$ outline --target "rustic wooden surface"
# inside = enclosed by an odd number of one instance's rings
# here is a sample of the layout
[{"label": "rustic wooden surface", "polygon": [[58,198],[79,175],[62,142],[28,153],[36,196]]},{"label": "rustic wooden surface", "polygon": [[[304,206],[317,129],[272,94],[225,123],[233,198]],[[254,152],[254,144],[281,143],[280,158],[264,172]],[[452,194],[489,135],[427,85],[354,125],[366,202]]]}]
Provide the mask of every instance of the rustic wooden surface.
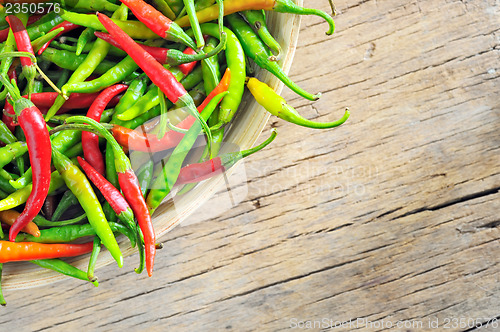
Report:
[{"label": "rustic wooden surface", "polygon": [[[396,322],[406,323],[407,331],[432,330],[437,322],[441,330],[467,331],[492,319],[486,330],[493,330],[500,319],[500,234],[498,212],[500,207],[499,46],[500,3],[494,0],[351,1],[337,0],[337,32],[330,38],[325,38],[326,25],[317,17],[304,18],[296,57],[290,76],[310,92],[323,91],[323,97],[314,103],[298,98],[287,89],[283,94],[303,115],[322,122],[340,117],[344,107],[349,106],[353,115],[346,125],[331,131],[304,130],[272,118],[268,127],[277,127],[280,135],[270,148],[248,159],[244,165],[248,180],[233,189],[248,194],[237,206],[218,215],[213,211],[218,203],[210,203],[188,220],[188,225],[177,228],[162,239],[166,246],[158,255],[154,278],[138,276],[129,268],[109,266],[98,271],[99,289],[70,279],[37,289],[5,291],[9,305],[1,310],[0,331],[68,331],[81,327],[95,331],[231,330],[235,331],[301,329],[316,323],[316,330],[347,321],[335,330],[381,330]],[[328,1],[305,1],[306,5],[327,9]],[[125,266],[135,266],[137,257],[128,257]]]}]

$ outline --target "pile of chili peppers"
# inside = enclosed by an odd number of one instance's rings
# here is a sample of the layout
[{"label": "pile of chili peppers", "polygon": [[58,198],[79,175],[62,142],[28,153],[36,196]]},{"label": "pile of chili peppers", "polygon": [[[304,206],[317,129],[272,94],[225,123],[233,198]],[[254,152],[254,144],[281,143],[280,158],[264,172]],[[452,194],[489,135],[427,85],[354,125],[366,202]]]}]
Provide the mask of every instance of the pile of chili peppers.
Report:
[{"label": "pile of chili peppers", "polygon": [[[291,0],[108,0],[66,1],[57,12],[45,10],[30,14],[9,11],[7,6],[0,5],[0,100],[4,105],[0,131],[0,276],[3,262],[26,261],[98,285],[93,270],[102,246],[107,249],[119,267],[123,267],[123,257],[116,236],[123,233],[133,247],[137,246],[140,260],[135,272],[152,274],[157,244],[151,215],[177,186],[177,195],[184,194],[200,182],[225,171],[241,159],[262,149],[276,137],[275,131],[261,144],[249,150],[225,152],[221,147],[227,130],[239,107],[246,86],[255,99],[270,113],[295,124],[313,128],[333,128],[345,122],[349,116],[348,110],[338,122],[318,123],[303,118],[266,84],[251,76],[251,60],[277,77],[295,93],[310,100],[316,100],[321,95],[306,92],[284,73],[278,62],[282,55],[281,47],[266,27],[266,11],[317,15],[325,19],[329,26],[327,34],[334,33],[334,24],[331,16],[319,10],[299,7]],[[83,271],[60,259],[90,253],[88,271]],[[202,137],[207,141],[204,149],[193,149]],[[5,303],[0,287],[0,304]]]}]

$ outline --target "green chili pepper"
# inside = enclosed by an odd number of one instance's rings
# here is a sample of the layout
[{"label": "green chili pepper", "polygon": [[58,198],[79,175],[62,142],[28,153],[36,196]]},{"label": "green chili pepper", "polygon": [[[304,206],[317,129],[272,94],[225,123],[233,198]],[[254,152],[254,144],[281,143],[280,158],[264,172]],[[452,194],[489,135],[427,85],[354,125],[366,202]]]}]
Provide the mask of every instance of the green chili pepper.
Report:
[{"label": "green chili pepper", "polygon": [[85,46],[96,38],[94,34],[95,30],[91,28],[86,28],[80,35],[78,39],[75,52],[77,56],[81,54]]},{"label": "green chili pepper", "polygon": [[82,93],[91,93],[101,91],[107,87],[117,83],[123,80],[132,73],[139,68],[139,67],[131,57],[129,55],[115,66],[109,70],[104,74],[98,78],[91,81],[72,83],[74,84],[67,84],[61,89],[64,96],[65,94],[77,92]]},{"label": "green chili pepper", "polygon": [[101,249],[101,241],[99,237],[95,235],[93,243],[93,249],[91,254],[89,260],[87,271],[87,276],[89,280],[93,281],[97,281],[97,279],[94,274],[96,262]]},{"label": "green chili pepper", "polygon": [[245,21],[237,14],[232,14],[226,17],[232,27],[234,32],[238,37],[242,45],[246,55],[253,60],[260,67],[267,70],[273,74],[283,82],[288,87],[299,95],[309,100],[317,100],[321,95],[320,93],[315,95],[308,93],[291,80],[281,68],[277,62],[269,60],[270,53],[269,51],[259,37]]},{"label": "green chili pepper", "polygon": [[337,127],[342,124],[348,119],[350,114],[348,110],[346,110],[342,118],[334,122],[320,123],[306,119],[299,115],[297,111],[286,103],[286,100],[276,93],[271,87],[255,78],[249,78],[247,86],[257,102],[272,114],[284,120],[301,126],[312,128],[321,129]]},{"label": "green chili pepper", "polygon": [[27,151],[27,146],[26,142],[22,141],[23,142],[17,142],[9,144],[8,144],[4,147],[0,148],[0,167],[3,167],[9,163],[14,159],[25,154]]},{"label": "green chili pepper", "polygon": [[54,212],[52,216],[52,221],[56,221],[60,219],[60,218],[68,209],[74,205],[78,204],[78,200],[71,190],[66,190],[61,199]]},{"label": "green chili pepper", "polygon": [[65,220],[61,221],[51,221],[46,219],[39,215],[36,216],[33,221],[37,226],[44,227],[55,227],[71,225],[77,224],[87,219],[87,217],[85,213],[81,215],[72,219]]},{"label": "green chili pepper", "polygon": [[176,16],[176,15],[165,0],[153,0],[154,7],[159,10],[163,14],[171,20],[174,20]]},{"label": "green chili pepper", "polygon": [[146,198],[146,196],[147,192],[150,187],[152,181],[154,166],[154,161],[150,158],[148,158],[145,164],[141,167],[137,173],[137,175],[139,182],[140,187],[144,197]]},{"label": "green chili pepper", "polygon": [[3,269],[3,263],[0,263],[0,305],[5,306],[6,306],[6,303],[1,286],[1,282]]},{"label": "green chili pepper", "polygon": [[[82,225],[69,225],[49,228],[40,230],[40,236],[36,237],[30,234],[24,233],[19,233],[16,237],[16,242],[27,242],[50,243],[63,243],[70,242],[83,237],[97,235],[95,229],[89,224],[84,224]],[[129,229],[123,225],[116,223],[110,222],[109,226],[112,231],[121,233],[129,238],[132,247],[135,247],[135,237]]]},{"label": "green chili pepper", "polygon": [[80,204],[85,211],[87,215],[89,222],[95,230],[105,246],[110,252],[113,257],[116,261],[119,267],[123,267],[123,257],[112,231],[103,213],[102,208],[90,183],[80,169],[61,153],[57,149],[53,148],[53,160],[56,168],[60,173],[66,184],[79,200]]},{"label": "green chili pepper", "polygon": [[34,40],[47,33],[56,26],[65,20],[58,14],[54,12],[50,12],[33,25],[27,27],[27,31],[30,38],[30,40]]},{"label": "green chili pepper", "polygon": [[[174,150],[168,160],[165,164],[162,171],[162,176],[160,176],[155,180],[151,190],[147,197],[147,204],[149,209],[152,214],[168,194],[175,184],[184,160],[191,149],[202,129],[198,121],[196,121],[191,127]],[[206,122],[220,101],[227,93],[227,92],[215,96],[203,110],[200,117]]]},{"label": "green chili pepper", "polygon": [[96,11],[109,11],[113,12],[117,10],[119,6],[110,2],[106,0],[65,0],[64,5],[77,9],[82,9],[91,11],[95,12]]},{"label": "green chili pepper", "polygon": [[97,281],[90,281],[85,272],[60,259],[45,259],[41,260],[35,260],[29,261],[41,267],[53,270],[62,274],[79,279],[86,281],[89,281],[97,287],[98,285]]},{"label": "green chili pepper", "polygon": [[274,54],[268,58],[271,61],[279,61],[282,55],[282,49],[280,45],[271,34],[268,29],[266,24],[265,13],[263,10],[248,10],[240,12],[246,20],[255,30],[258,35],[261,39],[270,49]]},{"label": "green chili pepper", "polygon": [[[26,202],[31,192],[32,184],[28,184],[28,185],[16,191],[11,194],[6,198],[0,201],[0,211],[8,210],[16,207]],[[50,194],[56,190],[64,186],[64,182],[60,174],[55,170],[51,175],[50,185],[49,189],[48,194]]]},{"label": "green chili pepper", "polygon": [[184,7],[184,5],[183,0],[165,0],[165,1],[169,6],[174,13],[175,13],[177,17],[178,15]]},{"label": "green chili pepper", "polygon": [[[92,49],[83,62],[74,72],[69,79],[67,84],[85,81],[94,71],[98,65],[100,63],[104,60],[111,46],[106,42],[100,39],[95,41]],[[66,99],[62,96],[58,96],[54,103],[45,116],[47,122],[63,105]],[[126,17],[128,9],[123,3],[115,12],[112,16],[112,18],[117,18]],[[84,15],[88,17],[93,15]],[[66,17],[65,19],[69,21]]]},{"label": "green chili pepper", "polygon": [[[43,54],[42,53],[42,58],[53,63],[58,66],[65,69],[73,71],[77,70],[82,64],[86,60],[86,55],[82,55],[78,56],[74,53],[64,50],[59,50],[52,48],[47,48]],[[104,60],[97,65],[94,71],[97,74],[103,74],[107,72],[116,65],[113,62],[108,60]]]},{"label": "green chili pepper", "polygon": [[63,85],[67,83],[68,80],[70,75],[70,71],[67,69],[63,69],[62,71],[61,69],[61,74],[59,78],[57,79],[56,86],[60,89],[61,89]]}]

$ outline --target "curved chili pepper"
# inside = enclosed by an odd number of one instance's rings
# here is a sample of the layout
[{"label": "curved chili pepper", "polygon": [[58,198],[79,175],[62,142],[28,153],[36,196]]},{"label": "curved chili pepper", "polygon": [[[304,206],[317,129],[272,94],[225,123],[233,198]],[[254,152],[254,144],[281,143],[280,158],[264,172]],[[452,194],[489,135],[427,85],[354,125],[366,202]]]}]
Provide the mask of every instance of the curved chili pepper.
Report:
[{"label": "curved chili pepper", "polygon": [[[197,53],[192,49],[188,47],[185,51],[182,52],[178,50],[139,44],[142,48],[156,59],[160,64],[169,64],[173,66],[186,64],[189,64],[194,67],[193,62],[199,61],[217,54],[225,47],[225,41],[222,41],[217,48],[208,53]],[[123,50],[119,42],[109,34],[101,32],[95,32],[95,35],[99,38],[122,50]]]},{"label": "curved chili pepper", "polygon": [[199,182],[224,172],[240,160],[264,148],[274,140],[277,134],[276,129],[273,128],[271,132],[271,136],[261,144],[253,148],[239,152],[227,153],[201,163],[187,165],[182,168],[177,179],[176,185]]},{"label": "curved chili pepper", "polygon": [[126,200],[129,204],[138,222],[140,228],[144,236],[146,255],[146,268],[149,276],[152,276],[154,262],[154,258],[156,250],[155,245],[155,234],[150,214],[138,183],[137,177],[133,171],[129,160],[118,143],[113,138],[111,134],[101,125],[94,120],[79,116],[75,116],[67,119],[67,123],[76,123],[87,124],[96,130],[111,144],[115,157],[115,164],[118,176],[120,187]]},{"label": "curved chili pepper", "polygon": [[3,263],[17,261],[24,261],[65,257],[71,257],[86,254],[92,250],[92,241],[84,244],[48,244],[29,242],[22,242],[16,243],[8,241],[0,241],[0,263]]},{"label": "curved chili pepper", "polygon": [[[191,149],[197,138],[201,130],[199,123],[195,122],[189,129],[172,153],[165,164],[162,168],[162,175],[157,178],[153,184],[153,188],[148,195],[146,201],[150,212],[153,213],[156,209],[170,192],[176,181],[185,158]],[[202,111],[202,116],[204,119],[208,119],[217,106],[220,101],[227,93],[227,91],[216,96]]]},{"label": "curved chili pepper", "polygon": [[20,92],[11,85],[4,77],[0,76],[0,79],[8,90],[14,102],[14,110],[17,116],[22,129],[26,136],[30,160],[33,172],[33,182],[32,191],[26,203],[26,207],[11,228],[9,232],[9,239],[13,240],[19,231],[27,225],[39,212],[48,193],[50,182],[51,174],[51,144],[46,125],[42,115],[36,106],[30,101],[21,97]]},{"label": "curved chili pepper", "polygon": [[97,281],[93,280],[90,280],[85,272],[60,259],[40,259],[36,260],[31,260],[30,262],[35,264],[41,267],[49,269],[71,277],[86,281],[89,281],[97,287],[98,285]]},{"label": "curved chili pepper", "polygon": [[191,26],[193,30],[196,42],[197,49],[200,50],[204,47],[205,43],[203,35],[201,31],[200,24],[197,17],[194,2],[194,0],[183,0],[185,8],[187,12],[188,18]]},{"label": "curved chili pepper", "polygon": [[[101,61],[105,58],[111,46],[104,41],[96,40],[91,50],[85,59],[77,69],[73,73],[69,79],[67,84],[85,81],[93,72]],[[59,96],[55,101],[47,113],[45,117],[46,120],[50,119],[65,103],[65,99],[63,96]],[[126,18],[127,10],[126,6],[121,6],[113,13],[112,18]],[[91,15],[83,15],[86,16],[93,16]]]},{"label": "curved chili pepper", "polygon": [[299,95],[309,100],[315,101],[321,96],[321,92],[315,95],[309,93],[301,88],[288,77],[277,62],[271,61],[269,60],[270,52],[248,24],[236,14],[232,14],[226,17],[228,21],[233,28],[234,33],[237,35],[244,49],[247,56],[253,60],[262,68],[267,70],[273,74],[279,79],[288,87]]},{"label": "curved chili pepper", "polygon": [[[99,143],[98,136],[89,132],[82,132],[82,145],[85,158],[97,171],[99,174],[104,175],[105,171],[104,160],[101,152],[99,148]],[[87,117],[95,120],[100,121],[102,113],[110,100],[128,88],[128,86],[123,84],[118,84],[109,87],[101,92],[90,107],[87,113]]]},{"label": "curved chili pepper", "polygon": [[[0,221],[9,225],[13,225],[16,219],[19,217],[20,213],[14,210],[7,210],[5,211],[0,211]],[[37,225],[32,221],[31,221],[20,231],[30,234],[35,237],[39,237],[40,235],[40,231]]]},{"label": "curved chili pepper", "polygon": [[42,17],[36,25],[31,26],[27,28],[27,30],[30,40],[34,40],[47,33],[53,28],[57,25],[63,22],[65,20],[61,16],[54,12],[50,12]]},{"label": "curved chili pepper", "polygon": [[[42,58],[55,64],[56,66],[73,71],[76,71],[80,65],[84,62],[87,56],[85,55],[76,56],[76,54],[70,51],[64,50],[60,50],[52,48],[48,48],[42,55]],[[114,62],[106,60],[102,60],[94,70],[93,73],[102,75],[115,66]]]},{"label": "curved chili pepper", "polygon": [[[153,7],[142,0],[119,0],[129,8],[136,17],[154,32],[161,37],[173,41],[182,43],[192,48],[196,48],[196,46],[189,36],[175,23]],[[101,21],[108,31],[106,25]]]},{"label": "curved chili pepper", "polygon": [[119,6],[113,3],[106,0],[91,0],[93,1],[85,0],[65,0],[65,5],[77,9],[82,9],[91,11],[95,12],[96,11],[109,11],[113,12],[117,10]]},{"label": "curved chili pepper", "polygon": [[71,190],[67,190],[63,195],[57,206],[56,210],[55,210],[51,219],[53,221],[58,221],[63,214],[72,206],[78,204],[78,200]]},{"label": "curved chili pepper", "polygon": [[271,87],[255,78],[249,78],[247,86],[258,103],[262,106],[270,113],[286,121],[302,126],[312,128],[321,129],[337,127],[345,122],[350,117],[350,112],[346,110],[342,118],[333,122],[319,123],[306,119],[299,115],[295,109],[287,104],[286,100],[274,91]]},{"label": "curved chili pepper", "polygon": [[176,15],[170,7],[168,3],[164,0],[152,0],[152,4],[163,14],[170,19],[173,20],[175,19]]},{"label": "curved chili pepper", "polygon": [[79,163],[82,168],[94,185],[98,188],[119,218],[130,230],[135,231],[136,229],[134,219],[134,215],[129,205],[120,192],[95,169],[90,164],[80,157],[77,157]]},{"label": "curved chili pepper", "polygon": [[91,28],[87,28],[79,35],[76,47],[75,52],[77,56],[81,54],[87,44],[95,39],[95,38],[94,34],[95,30]]},{"label": "curved chili pepper", "polygon": [[65,32],[68,32],[80,27],[80,26],[67,21],[65,21],[57,25],[48,32],[59,29],[60,28],[64,28],[64,30],[60,32],[55,36],[53,37],[40,48],[37,53],[40,55],[45,51],[53,39],[54,39],[60,36]]},{"label": "curved chili pepper", "polygon": [[116,261],[119,267],[123,267],[123,257],[112,231],[105,217],[101,206],[95,193],[85,175],[81,172],[79,168],[75,165],[66,157],[56,149],[52,149],[54,164],[68,187],[75,195],[78,199],[82,207],[86,212],[89,222],[96,231],[96,233],[100,238],[105,246]]},{"label": "curved chili pepper", "polygon": [[25,154],[28,150],[27,143],[25,142],[19,141],[7,145],[1,148],[0,149],[0,168],[2,168],[13,160]]},{"label": "curved chili pepper", "polygon": [[98,12],[98,18],[108,31],[122,46],[150,78],[154,84],[158,86],[159,88],[171,102],[180,107],[186,107],[189,112],[200,122],[206,134],[209,141],[211,141],[211,136],[210,131],[206,122],[202,120],[197,110],[191,97],[184,88],[175,78],[170,71],[166,69],[136,43],[108,17]]},{"label": "curved chili pepper", "polygon": [[[30,38],[27,32],[26,28],[20,19],[13,15],[8,15],[6,18],[13,32],[15,38],[18,51],[23,52],[27,52],[35,55],[32,47]],[[37,71],[35,66],[31,58],[25,57],[20,57],[21,64],[23,69],[23,72],[28,81],[28,94],[30,95]]]},{"label": "curved chili pepper", "polygon": [[[184,134],[174,131],[168,131],[160,140],[155,134],[147,134],[120,126],[114,125],[111,129],[113,136],[118,142],[121,145],[133,150],[145,152],[156,152],[166,150],[175,147],[183,138]],[[229,69],[227,69],[220,83],[207,97],[202,104],[197,107],[198,111],[201,112],[215,96],[228,90],[231,80],[231,73]],[[188,116],[176,126],[183,129],[189,129],[195,121],[195,117]]]},{"label": "curved chili pepper", "polygon": [[265,15],[263,10],[246,10],[241,13],[245,19],[255,30],[261,39],[270,49],[273,53],[275,54],[268,59],[274,61],[280,61],[282,54],[282,49],[280,45],[271,34],[268,29],[266,23]]},{"label": "curved chili pepper", "polygon": [[100,252],[102,243],[101,242],[100,238],[96,235],[94,238],[92,252],[90,256],[87,271],[87,277],[88,279],[93,281],[97,281],[97,276],[96,278],[94,274],[95,268],[95,264],[96,266],[98,256]]},{"label": "curved chili pepper", "polygon": [[37,226],[46,227],[57,227],[71,225],[80,223],[86,219],[87,219],[86,213],[72,219],[65,220],[61,221],[50,221],[46,219],[39,215],[38,215],[34,218],[34,222]]},{"label": "curved chili pepper", "polygon": [[[321,10],[301,7],[296,4],[291,0],[224,0],[224,15],[228,15],[239,11],[250,10],[263,10],[302,15],[316,15],[321,17],[326,20],[329,25],[329,29],[326,34],[329,35],[333,34],[335,28],[335,24],[331,16]],[[200,23],[208,22],[217,19],[219,12],[219,8],[218,4],[214,4],[214,5],[197,12],[197,16]],[[180,26],[183,27],[189,26],[189,18],[185,16],[174,21]]]}]

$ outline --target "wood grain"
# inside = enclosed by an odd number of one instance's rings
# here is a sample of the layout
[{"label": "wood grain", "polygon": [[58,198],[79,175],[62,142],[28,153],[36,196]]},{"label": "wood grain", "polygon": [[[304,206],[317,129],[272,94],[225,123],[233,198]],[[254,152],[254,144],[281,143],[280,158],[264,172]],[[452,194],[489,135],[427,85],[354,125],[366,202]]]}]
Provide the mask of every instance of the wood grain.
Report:
[{"label": "wood grain", "polygon": [[[334,330],[384,330],[377,322],[414,322],[408,331],[433,330],[428,324],[437,320],[442,330],[446,318],[466,318],[481,323],[500,318],[499,280],[500,136],[499,24],[500,5],[494,0],[470,1],[350,1],[338,0],[337,33],[326,39],[326,25],[317,17],[304,17],[291,77],[310,92],[323,91],[321,100],[311,103],[286,90],[282,93],[303,116],[323,122],[338,119],[347,105],[353,115],[343,127],[327,131],[306,130],[272,118],[268,126],[278,128],[279,138],[267,149],[249,158],[241,167],[247,180],[233,183],[232,193],[245,198],[230,210],[214,211],[228,195],[223,191],[193,215],[184,227],[178,227],[162,239],[166,247],[160,252],[154,277],[137,276],[131,269],[137,265],[137,257],[128,257],[122,270],[109,266],[98,270],[99,288],[68,279],[48,287],[4,292],[9,303],[0,319],[0,330],[31,331],[53,331],[83,328],[98,331],[232,330],[241,331],[290,329],[296,321],[360,321],[359,325]],[[326,1],[305,1],[306,5],[328,10]],[[449,331],[470,331],[474,328],[456,326]]]}]

